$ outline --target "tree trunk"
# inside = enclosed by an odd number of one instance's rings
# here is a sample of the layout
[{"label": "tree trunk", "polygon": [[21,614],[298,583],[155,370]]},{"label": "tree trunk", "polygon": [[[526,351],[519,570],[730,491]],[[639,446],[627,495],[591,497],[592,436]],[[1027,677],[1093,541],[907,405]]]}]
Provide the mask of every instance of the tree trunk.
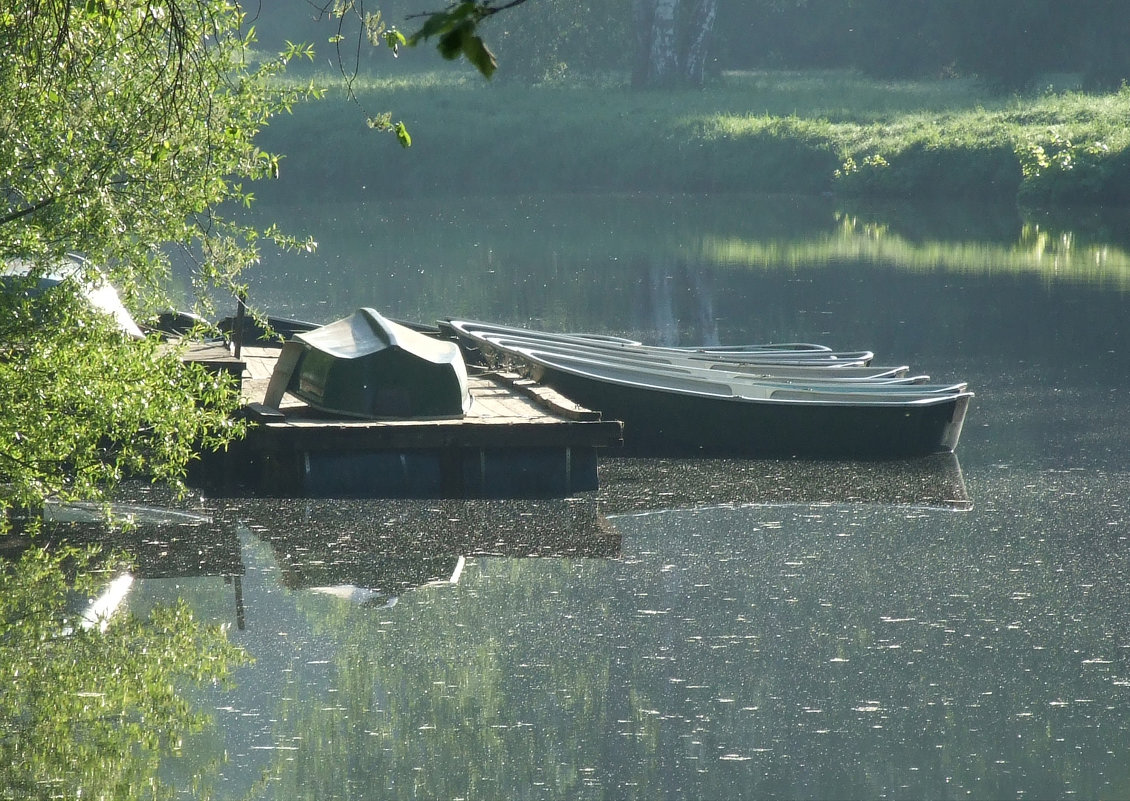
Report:
[{"label": "tree trunk", "polygon": [[688,85],[700,87],[704,84],[705,68],[708,56],[708,46],[713,33],[717,9],[717,0],[699,0],[689,21],[688,42],[682,70],[683,81]]},{"label": "tree trunk", "polygon": [[667,88],[678,85],[702,86],[709,44],[712,35],[718,0],[696,0],[689,10],[683,8],[680,0],[634,0],[633,9],[636,32],[636,57],[633,72],[633,86],[640,88]]},{"label": "tree trunk", "polygon": [[635,43],[632,73],[632,86],[638,88],[646,86],[650,68],[649,61],[651,36],[654,14],[654,4],[652,0],[633,0],[632,4],[633,20],[633,26],[635,33]]},{"label": "tree trunk", "polygon": [[679,59],[676,20],[680,4],[679,0],[655,0],[655,9],[652,27],[649,58],[649,81],[652,86],[667,87],[675,83],[679,74]]}]

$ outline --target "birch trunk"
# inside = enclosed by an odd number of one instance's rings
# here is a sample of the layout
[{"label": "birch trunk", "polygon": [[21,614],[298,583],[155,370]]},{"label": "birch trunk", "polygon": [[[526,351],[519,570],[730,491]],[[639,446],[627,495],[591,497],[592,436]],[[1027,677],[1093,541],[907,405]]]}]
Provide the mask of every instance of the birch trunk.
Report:
[{"label": "birch trunk", "polygon": [[680,0],[635,0],[633,5],[637,39],[637,54],[632,84],[638,88],[669,86],[675,83],[679,74],[679,62],[677,30],[677,19]]},{"label": "birch trunk", "polygon": [[678,45],[676,31],[676,19],[679,8],[679,0],[655,0],[649,58],[649,86],[666,87],[676,84],[679,76],[679,68]]},{"label": "birch trunk", "polygon": [[690,21],[689,39],[682,69],[683,81],[688,85],[699,87],[703,85],[705,77],[705,67],[709,51],[709,43],[713,32],[717,9],[717,0],[698,0]]},{"label": "birch trunk", "polygon": [[632,71],[632,87],[642,88],[647,85],[650,68],[649,61],[654,13],[654,0],[633,0],[632,6],[633,14],[633,25],[635,33],[635,47]]},{"label": "birch trunk", "polygon": [[678,85],[703,86],[710,39],[713,33],[717,9],[717,0],[694,0],[693,7],[688,3],[685,9],[681,0],[633,0],[633,13],[636,36],[636,54],[632,78],[633,86],[640,88],[667,88]]}]

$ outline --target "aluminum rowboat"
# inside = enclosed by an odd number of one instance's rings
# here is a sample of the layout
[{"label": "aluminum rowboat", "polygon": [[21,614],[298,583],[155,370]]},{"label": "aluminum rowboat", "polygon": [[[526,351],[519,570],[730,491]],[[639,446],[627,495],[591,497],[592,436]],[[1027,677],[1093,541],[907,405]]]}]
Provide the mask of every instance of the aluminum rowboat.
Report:
[{"label": "aluminum rowboat", "polygon": [[[905,458],[955,450],[972,396],[965,384],[891,383],[892,375],[883,369],[861,374],[858,362],[822,346],[752,346],[722,350],[653,348],[612,338],[550,334],[455,320],[440,325],[456,335],[465,350],[522,365],[529,375],[579,403],[625,423],[625,447],[632,452],[651,454],[702,454],[765,457],[799,456],[814,458]],[[801,354],[802,364],[780,364],[774,359],[782,353]],[[787,378],[773,371],[784,366],[790,371]],[[767,365],[753,360],[767,355]]]}]

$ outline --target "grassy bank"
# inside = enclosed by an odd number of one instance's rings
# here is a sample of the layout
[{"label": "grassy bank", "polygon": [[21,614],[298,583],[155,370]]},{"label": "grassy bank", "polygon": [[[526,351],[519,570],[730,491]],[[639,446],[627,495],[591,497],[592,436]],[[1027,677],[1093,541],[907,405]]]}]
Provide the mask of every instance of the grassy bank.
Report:
[{"label": "grassy bank", "polygon": [[[299,107],[292,117],[277,120],[264,138],[265,146],[286,154],[282,180],[266,191],[308,196],[482,194],[554,192],[788,192],[890,197],[994,197],[1034,203],[1130,202],[1130,89],[1107,95],[1049,92],[1033,97],[999,97],[968,81],[879,82],[848,73],[732,73],[704,91],[633,92],[619,80],[531,87],[484,81],[462,70],[388,79],[364,78],[353,85],[361,105],[348,100],[339,85],[325,100]],[[364,117],[387,110],[410,127],[414,146],[402,151],[392,137],[369,130]]]}]

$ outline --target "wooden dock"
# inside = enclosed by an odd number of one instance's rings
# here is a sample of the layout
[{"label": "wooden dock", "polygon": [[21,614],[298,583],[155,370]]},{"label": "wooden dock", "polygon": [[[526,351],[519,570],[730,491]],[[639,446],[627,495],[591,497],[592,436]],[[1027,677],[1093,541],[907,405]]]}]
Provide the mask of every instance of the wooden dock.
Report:
[{"label": "wooden dock", "polygon": [[287,394],[276,409],[262,404],[280,350],[276,347],[243,347],[238,367],[221,359],[210,359],[213,369],[240,370],[245,414],[253,424],[246,439],[236,444],[221,459],[208,458],[197,472],[213,488],[240,488],[267,495],[325,497],[560,497],[597,488],[597,448],[622,445],[622,423],[602,420],[599,412],[582,408],[547,387],[508,373],[484,373],[468,377],[473,404],[462,418],[395,420],[355,420],[327,416]]}]

